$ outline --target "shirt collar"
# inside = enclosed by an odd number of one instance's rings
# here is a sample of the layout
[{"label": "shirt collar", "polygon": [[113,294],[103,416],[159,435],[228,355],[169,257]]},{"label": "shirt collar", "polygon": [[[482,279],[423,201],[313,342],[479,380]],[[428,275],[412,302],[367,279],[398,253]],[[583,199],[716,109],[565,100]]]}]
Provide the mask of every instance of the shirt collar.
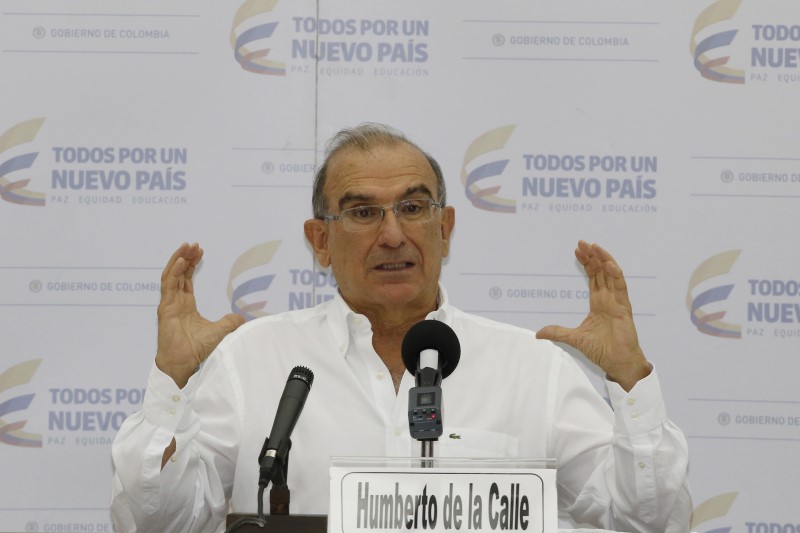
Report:
[{"label": "shirt collar", "polygon": [[[339,292],[337,291],[327,310],[328,323],[340,353],[343,357],[347,353],[352,333],[361,328],[370,326],[366,316],[354,312],[347,304]],[[438,286],[437,309],[427,314],[426,319],[441,321],[451,326],[453,310],[449,302],[447,292],[440,282]]]}]

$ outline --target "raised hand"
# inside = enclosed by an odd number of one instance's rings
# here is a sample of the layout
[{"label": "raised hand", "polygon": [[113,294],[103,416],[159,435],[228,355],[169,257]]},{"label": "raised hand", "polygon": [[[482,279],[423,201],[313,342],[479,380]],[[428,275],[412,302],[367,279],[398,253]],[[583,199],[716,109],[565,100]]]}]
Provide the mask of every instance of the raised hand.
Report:
[{"label": "raised hand", "polygon": [[579,241],[575,254],[588,276],[590,310],[587,316],[577,328],[568,328],[552,325],[543,328],[537,332],[537,338],[565,343],[579,350],[604,371],[609,379],[615,381],[628,391],[641,379],[649,374],[650,367],[639,345],[625,279],[621,270],[612,256],[599,245]]},{"label": "raised hand", "polygon": [[191,244],[183,243],[172,255],[161,276],[161,298],[158,308],[158,344],[156,358],[157,366],[174,380],[178,386],[182,388],[201,363],[205,360],[224,337],[244,323],[244,317],[231,313],[216,322],[211,322],[198,313],[192,280],[194,272],[203,255],[203,251],[197,243]]}]

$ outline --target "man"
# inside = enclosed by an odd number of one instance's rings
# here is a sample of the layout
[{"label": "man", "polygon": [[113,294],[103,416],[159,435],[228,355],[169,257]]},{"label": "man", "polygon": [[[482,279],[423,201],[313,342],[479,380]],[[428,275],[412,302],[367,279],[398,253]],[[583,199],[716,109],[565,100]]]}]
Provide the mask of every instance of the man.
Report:
[{"label": "man", "polygon": [[118,531],[216,531],[229,510],[252,512],[256,503],[257,456],[267,434],[288,373],[296,364],[310,367],[317,375],[302,416],[293,434],[289,478],[294,514],[327,513],[329,456],[414,456],[420,453],[406,426],[408,390],[414,378],[405,372],[400,350],[402,339],[413,324],[424,319],[442,320],[454,329],[463,347],[458,369],[442,384],[447,416],[444,435],[459,435],[458,439],[441,439],[438,456],[556,458],[560,508],[579,522],[622,531],[687,531],[692,506],[687,486],[687,445],[681,433],[667,418],[653,367],[648,363],[638,343],[622,269],[602,247],[580,242],[575,253],[589,277],[590,313],[577,329],[550,326],[538,331],[537,338],[565,342],[580,350],[605,372],[614,413],[586,379],[571,357],[548,341],[537,340],[532,332],[461,312],[448,302],[446,291],[438,284],[442,260],[448,253],[455,220],[454,208],[445,205],[445,186],[438,163],[394,130],[372,124],[341,132],[332,141],[324,165],[318,170],[313,196],[314,218],[305,223],[305,235],[322,267],[331,267],[339,288],[338,296],[314,308],[259,319],[242,326],[242,317],[230,315],[211,323],[197,313],[191,278],[203,251],[196,245],[183,244],[173,255],[162,274],[162,298],[158,310],[158,348],[142,412],[131,416],[119,431],[112,450],[115,468],[112,513]]}]

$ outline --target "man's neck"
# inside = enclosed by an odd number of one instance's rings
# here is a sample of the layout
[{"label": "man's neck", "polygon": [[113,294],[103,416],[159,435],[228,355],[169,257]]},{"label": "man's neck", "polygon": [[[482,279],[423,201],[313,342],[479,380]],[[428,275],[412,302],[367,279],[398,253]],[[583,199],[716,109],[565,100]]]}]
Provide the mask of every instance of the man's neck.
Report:
[{"label": "man's neck", "polygon": [[354,312],[366,316],[372,327],[374,335],[386,336],[400,332],[400,342],[405,334],[414,324],[425,319],[427,315],[438,308],[440,299],[438,293],[434,299],[426,302],[418,302],[400,306],[384,305],[379,305],[368,307],[357,305],[352,302],[340,292],[347,306]]},{"label": "man's neck", "polygon": [[406,369],[402,359],[402,342],[410,328],[415,324],[426,319],[427,315],[438,308],[439,298],[438,293],[436,299],[429,304],[413,308],[396,308],[383,307],[375,309],[358,309],[345,299],[345,301],[352,310],[367,317],[371,325],[373,347],[391,374],[396,392],[399,390],[399,386]]},{"label": "man's neck", "polygon": [[392,377],[396,393],[399,389],[400,383],[405,372],[405,365],[402,359],[402,342],[409,329],[418,322],[425,319],[426,314],[401,321],[395,321],[389,322],[370,319],[372,326],[372,341],[373,347],[386,366]]}]

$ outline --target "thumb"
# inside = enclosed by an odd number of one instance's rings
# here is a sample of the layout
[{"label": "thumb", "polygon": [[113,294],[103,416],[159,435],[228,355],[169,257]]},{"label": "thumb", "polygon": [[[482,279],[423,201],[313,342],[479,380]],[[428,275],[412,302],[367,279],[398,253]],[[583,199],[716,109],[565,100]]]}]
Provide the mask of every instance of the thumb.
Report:
[{"label": "thumb", "polygon": [[224,316],[219,320],[215,324],[222,337],[236,330],[240,326],[245,323],[245,319],[240,315],[235,313],[231,313]]},{"label": "thumb", "polygon": [[558,342],[570,344],[570,339],[572,335],[573,329],[555,325],[549,325],[542,328],[536,332],[536,338],[542,340],[549,340],[553,342]]}]

